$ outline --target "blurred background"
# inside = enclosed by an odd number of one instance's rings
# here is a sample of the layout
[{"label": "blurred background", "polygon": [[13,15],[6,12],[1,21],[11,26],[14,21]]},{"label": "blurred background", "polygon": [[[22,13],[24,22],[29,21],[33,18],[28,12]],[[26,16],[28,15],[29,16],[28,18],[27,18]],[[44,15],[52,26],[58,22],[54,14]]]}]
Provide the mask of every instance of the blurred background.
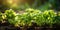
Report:
[{"label": "blurred background", "polygon": [[8,9],[19,10],[24,10],[28,8],[38,9],[42,11],[49,10],[51,9],[59,11],[60,9],[60,3],[59,5],[60,1],[59,3],[60,0],[0,0],[0,11],[2,11],[2,12]]}]

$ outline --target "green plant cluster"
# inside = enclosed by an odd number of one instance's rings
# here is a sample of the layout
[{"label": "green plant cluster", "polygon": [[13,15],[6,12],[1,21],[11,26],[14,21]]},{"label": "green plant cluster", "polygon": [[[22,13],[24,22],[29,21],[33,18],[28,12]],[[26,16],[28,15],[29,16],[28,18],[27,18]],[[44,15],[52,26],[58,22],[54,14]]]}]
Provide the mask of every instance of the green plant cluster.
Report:
[{"label": "green plant cluster", "polygon": [[[43,12],[39,10],[36,9],[26,9],[24,13],[20,14],[15,13],[11,8],[10,10],[6,10],[5,13],[1,15],[1,13],[0,13],[0,21],[2,19],[3,22],[3,19],[6,19],[6,21],[8,21],[11,24],[15,25],[15,26],[24,26],[27,25],[27,26],[32,26],[32,22],[37,24],[37,25],[41,26],[47,24],[47,25],[52,26],[53,24],[57,23],[57,24],[60,24],[60,11],[57,16],[57,13],[52,10],[47,10]],[[2,17],[1,17],[2,16]]]}]

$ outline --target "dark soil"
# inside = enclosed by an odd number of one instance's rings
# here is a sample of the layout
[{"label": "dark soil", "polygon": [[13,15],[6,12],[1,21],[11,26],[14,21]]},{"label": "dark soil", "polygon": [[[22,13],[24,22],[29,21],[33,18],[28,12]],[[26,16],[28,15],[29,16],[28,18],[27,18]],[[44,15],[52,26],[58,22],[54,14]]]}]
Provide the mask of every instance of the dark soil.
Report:
[{"label": "dark soil", "polygon": [[60,25],[56,25],[53,27],[49,27],[45,25],[46,26],[41,27],[35,26],[37,25],[28,27],[27,26],[23,27],[15,27],[11,24],[7,23],[2,23],[2,25],[0,21],[0,30],[60,30]]}]

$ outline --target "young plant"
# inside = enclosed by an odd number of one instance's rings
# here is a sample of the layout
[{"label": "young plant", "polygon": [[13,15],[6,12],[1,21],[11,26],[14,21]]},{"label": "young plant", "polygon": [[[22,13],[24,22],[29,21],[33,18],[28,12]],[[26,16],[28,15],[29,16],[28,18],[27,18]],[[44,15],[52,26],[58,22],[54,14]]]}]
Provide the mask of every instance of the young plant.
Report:
[{"label": "young plant", "polygon": [[43,16],[45,20],[45,23],[48,25],[52,26],[56,21],[55,20],[56,15],[57,16],[55,12],[52,10],[48,10],[50,11],[45,11],[43,12]]},{"label": "young plant", "polygon": [[38,24],[36,25],[42,26],[44,24],[44,20],[42,18],[42,12],[36,9],[37,10],[33,9],[29,8],[31,9],[26,9],[27,14],[28,12],[29,17],[32,22]]},{"label": "young plant", "polygon": [[15,15],[17,14],[11,9],[9,10],[7,10],[5,11],[6,19],[9,23],[14,25],[18,26],[19,20],[15,18],[19,18]]},{"label": "young plant", "polygon": [[10,10],[6,10],[5,13],[7,19],[11,19],[15,18],[16,14],[11,8]]}]

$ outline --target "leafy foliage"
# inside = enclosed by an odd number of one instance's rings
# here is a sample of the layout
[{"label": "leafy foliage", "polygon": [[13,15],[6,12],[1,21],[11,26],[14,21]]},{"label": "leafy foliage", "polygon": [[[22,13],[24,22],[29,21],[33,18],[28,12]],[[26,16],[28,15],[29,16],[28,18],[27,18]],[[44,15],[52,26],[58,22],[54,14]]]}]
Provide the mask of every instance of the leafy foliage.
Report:
[{"label": "leafy foliage", "polygon": [[[27,26],[32,26],[32,23],[36,23],[37,25],[42,26],[46,24],[50,26],[52,26],[53,24],[57,23],[57,24],[60,24],[60,12],[58,12],[58,16],[57,13],[52,10],[46,10],[47,11],[41,12],[40,10],[37,10],[37,9],[32,9],[32,8],[26,9],[25,12],[21,14],[17,14],[13,10],[10,9],[10,10],[6,10],[5,13],[3,15],[1,13],[0,16],[1,16],[0,18],[2,19],[6,19],[11,24],[15,25],[15,26],[24,26],[27,25]],[[1,15],[2,15],[2,16]],[[2,17],[2,18],[1,17]]]},{"label": "leafy foliage", "polygon": [[10,10],[6,10],[5,13],[7,17],[5,18],[10,19],[11,19],[15,18],[16,14],[15,13],[11,8]]},{"label": "leafy foliage", "polygon": [[56,24],[60,25],[60,12],[58,12],[57,16],[55,18]]},{"label": "leafy foliage", "polygon": [[[10,24],[13,24],[17,26],[18,26],[18,21],[19,22],[16,18],[17,17],[15,12],[11,9],[9,10],[7,10],[5,11],[6,19]],[[16,24],[17,24],[17,25],[16,25]]]},{"label": "leafy foliage", "polygon": [[53,25],[55,22],[55,17],[57,16],[55,12],[52,10],[48,10],[50,11],[44,11],[43,14],[44,19],[46,24],[51,25]]}]

